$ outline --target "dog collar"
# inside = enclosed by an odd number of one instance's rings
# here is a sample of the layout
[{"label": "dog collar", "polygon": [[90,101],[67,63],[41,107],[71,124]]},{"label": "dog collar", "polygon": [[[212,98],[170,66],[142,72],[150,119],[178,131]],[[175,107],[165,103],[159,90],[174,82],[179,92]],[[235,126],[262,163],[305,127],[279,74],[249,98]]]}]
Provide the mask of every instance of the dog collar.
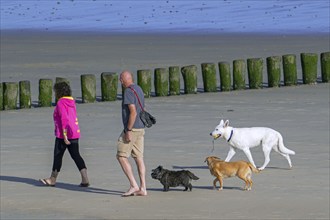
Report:
[{"label": "dog collar", "polygon": [[233,134],[233,130],[231,130],[231,133],[229,139],[227,141],[228,143],[231,139]]}]

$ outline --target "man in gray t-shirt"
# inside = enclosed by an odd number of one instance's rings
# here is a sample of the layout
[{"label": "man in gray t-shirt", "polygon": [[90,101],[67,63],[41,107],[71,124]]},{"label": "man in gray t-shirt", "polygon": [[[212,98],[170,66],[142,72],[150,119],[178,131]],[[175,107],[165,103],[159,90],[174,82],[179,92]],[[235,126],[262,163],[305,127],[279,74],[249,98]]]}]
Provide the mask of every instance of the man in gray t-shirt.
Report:
[{"label": "man in gray t-shirt", "polygon": [[[125,71],[120,74],[120,80],[124,89],[125,89],[123,97],[122,106],[122,119],[124,128],[118,140],[117,149],[117,158],[121,166],[129,181],[130,185],[128,191],[121,195],[124,197],[137,195],[140,196],[147,196],[146,185],[146,179],[145,181],[146,170],[143,157],[144,147],[144,134],[145,134],[143,122],[140,119],[139,114],[141,111],[141,106],[144,107],[144,95],[142,90],[139,86],[134,84],[133,81],[132,75],[129,71]],[[131,155],[136,163],[140,179],[140,187],[136,181],[133,172],[132,167],[128,159]]]},{"label": "man in gray t-shirt", "polygon": [[[143,128],[145,127],[139,116],[140,113],[142,109],[139,103],[139,100],[143,108],[144,106],[144,95],[142,90],[139,86],[135,84],[131,84],[129,87],[125,89],[123,97],[122,106],[122,119],[124,127],[127,131],[129,117],[130,111],[128,106],[131,104],[134,104],[136,109],[137,116],[134,124],[132,128]],[[136,97],[135,93],[138,95],[139,99]]]}]

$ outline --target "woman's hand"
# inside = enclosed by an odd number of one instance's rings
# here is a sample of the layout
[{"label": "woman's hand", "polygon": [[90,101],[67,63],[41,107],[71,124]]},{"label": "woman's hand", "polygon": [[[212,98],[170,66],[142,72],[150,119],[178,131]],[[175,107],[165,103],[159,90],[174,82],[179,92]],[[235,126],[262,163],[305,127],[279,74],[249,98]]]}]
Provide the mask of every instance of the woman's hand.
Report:
[{"label": "woman's hand", "polygon": [[67,136],[64,136],[64,141],[66,145],[70,145],[72,143],[68,140]]},{"label": "woman's hand", "polygon": [[71,144],[67,137],[67,130],[65,129],[63,129],[63,133],[64,141],[66,145],[70,145]]}]

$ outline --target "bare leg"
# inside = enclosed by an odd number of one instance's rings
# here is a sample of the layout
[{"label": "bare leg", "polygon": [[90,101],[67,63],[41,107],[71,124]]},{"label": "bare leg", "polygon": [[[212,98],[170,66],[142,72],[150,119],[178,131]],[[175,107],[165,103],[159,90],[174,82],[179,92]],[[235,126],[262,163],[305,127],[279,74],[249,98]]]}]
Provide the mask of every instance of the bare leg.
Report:
[{"label": "bare leg", "polygon": [[137,165],[138,173],[139,173],[140,183],[140,187],[139,191],[136,192],[135,195],[144,196],[148,195],[147,194],[146,187],[146,177],[145,179],[146,170],[143,158],[134,158]]},{"label": "bare leg", "polygon": [[87,170],[88,169],[84,168],[80,170],[80,172],[82,180],[80,186],[89,186],[89,180],[87,174]]},{"label": "bare leg", "polygon": [[133,174],[132,167],[128,159],[128,158],[117,156],[117,158],[122,168],[122,169],[127,177],[130,183],[130,187],[128,191],[121,196],[127,196],[134,195],[135,192],[139,191],[139,188]]}]

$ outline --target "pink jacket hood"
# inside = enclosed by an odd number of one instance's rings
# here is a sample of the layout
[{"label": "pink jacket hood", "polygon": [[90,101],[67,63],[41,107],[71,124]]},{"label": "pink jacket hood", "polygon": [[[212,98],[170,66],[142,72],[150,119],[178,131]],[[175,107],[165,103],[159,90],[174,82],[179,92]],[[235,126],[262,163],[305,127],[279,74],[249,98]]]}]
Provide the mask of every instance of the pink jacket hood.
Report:
[{"label": "pink jacket hood", "polygon": [[67,135],[68,139],[76,139],[80,138],[80,130],[76,111],[76,107],[75,100],[71,97],[67,96],[69,97],[63,97],[58,100],[56,107],[55,107],[53,116],[55,128],[55,136],[62,139],[64,138],[63,134],[63,130],[66,129],[67,131]]}]

